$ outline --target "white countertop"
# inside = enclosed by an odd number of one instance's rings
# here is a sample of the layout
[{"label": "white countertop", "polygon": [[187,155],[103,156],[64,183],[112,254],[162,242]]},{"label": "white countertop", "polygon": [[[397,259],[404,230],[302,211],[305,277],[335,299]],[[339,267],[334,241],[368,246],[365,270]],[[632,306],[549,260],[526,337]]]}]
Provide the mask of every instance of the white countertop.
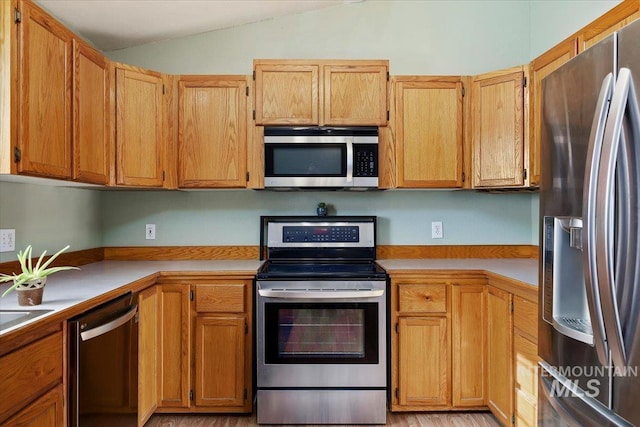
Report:
[{"label": "white countertop", "polygon": [[383,259],[376,262],[389,272],[396,270],[482,270],[501,275],[511,279],[517,280],[529,285],[538,287],[538,261],[534,259]]},{"label": "white countertop", "polygon": [[[48,316],[118,289],[123,288],[136,281],[161,272],[184,272],[205,274],[231,272],[245,272],[250,275],[254,274],[262,262],[258,260],[196,260],[192,261],[104,261],[81,266],[81,270],[64,271],[48,277],[42,304],[34,307],[19,306],[14,291],[0,300],[0,310],[54,310],[47,314],[1,331],[0,336]],[[482,270],[491,272],[535,286],[538,280],[538,264],[536,260],[528,259],[384,259],[377,262],[388,271],[399,270]],[[0,295],[11,285],[3,283],[0,287]]]},{"label": "white countertop", "polygon": [[[200,272],[204,274],[230,272],[246,272],[251,275],[255,273],[262,261],[256,260],[195,260],[193,261],[104,261],[81,266],[79,270],[73,270],[60,272],[48,277],[43,298],[43,303],[37,306],[27,307],[18,305],[15,292],[8,293],[4,298],[0,298],[0,310],[53,310],[52,312],[1,331],[0,336],[16,329],[55,313],[104,294],[125,287],[131,283],[159,272]],[[3,283],[0,287],[0,295],[11,285]]]}]

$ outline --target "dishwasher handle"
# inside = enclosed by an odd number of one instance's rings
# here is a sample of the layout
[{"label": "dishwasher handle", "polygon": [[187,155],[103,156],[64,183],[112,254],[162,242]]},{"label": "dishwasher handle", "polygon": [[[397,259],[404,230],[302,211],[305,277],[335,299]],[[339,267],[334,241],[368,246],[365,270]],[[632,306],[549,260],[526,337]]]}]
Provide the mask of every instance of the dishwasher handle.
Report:
[{"label": "dishwasher handle", "polygon": [[108,322],[98,326],[92,328],[82,332],[80,334],[82,341],[87,341],[107,333],[121,326],[129,321],[136,315],[138,307],[136,304],[131,309],[121,316]]}]

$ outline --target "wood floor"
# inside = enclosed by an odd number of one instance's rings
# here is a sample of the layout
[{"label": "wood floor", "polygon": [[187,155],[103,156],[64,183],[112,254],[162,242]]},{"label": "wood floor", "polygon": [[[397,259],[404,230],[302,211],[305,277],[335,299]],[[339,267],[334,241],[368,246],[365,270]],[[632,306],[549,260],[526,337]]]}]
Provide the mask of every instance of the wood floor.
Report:
[{"label": "wood floor", "polygon": [[[450,413],[446,412],[436,413],[431,412],[427,413],[388,413],[386,425],[400,427],[500,427],[500,425],[490,413]],[[247,427],[258,426],[255,415],[172,415],[161,414],[152,416],[144,427]]]}]

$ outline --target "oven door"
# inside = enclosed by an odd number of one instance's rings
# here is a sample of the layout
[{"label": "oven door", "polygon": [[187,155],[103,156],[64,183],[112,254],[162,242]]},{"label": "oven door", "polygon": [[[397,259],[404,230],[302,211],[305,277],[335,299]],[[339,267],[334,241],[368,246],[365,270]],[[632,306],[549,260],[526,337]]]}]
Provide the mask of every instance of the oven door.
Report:
[{"label": "oven door", "polygon": [[281,297],[261,295],[258,284],[257,309],[257,384],[258,388],[301,387],[386,387],[386,297],[384,289],[375,291],[347,291],[325,292],[313,291],[311,296],[305,298],[302,292],[294,292],[290,298],[280,291]]}]

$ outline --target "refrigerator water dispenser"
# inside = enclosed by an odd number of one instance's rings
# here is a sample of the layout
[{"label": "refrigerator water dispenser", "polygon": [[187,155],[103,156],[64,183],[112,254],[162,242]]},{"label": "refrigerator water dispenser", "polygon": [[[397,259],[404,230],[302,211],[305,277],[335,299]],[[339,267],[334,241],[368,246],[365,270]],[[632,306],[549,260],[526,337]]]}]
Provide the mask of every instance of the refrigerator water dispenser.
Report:
[{"label": "refrigerator water dispenser", "polygon": [[543,319],[552,325],[557,330],[565,335],[593,346],[593,335],[590,318],[583,269],[582,242],[582,219],[575,217],[559,217],[545,216],[544,221],[544,234],[543,251],[544,255],[543,280]]}]

